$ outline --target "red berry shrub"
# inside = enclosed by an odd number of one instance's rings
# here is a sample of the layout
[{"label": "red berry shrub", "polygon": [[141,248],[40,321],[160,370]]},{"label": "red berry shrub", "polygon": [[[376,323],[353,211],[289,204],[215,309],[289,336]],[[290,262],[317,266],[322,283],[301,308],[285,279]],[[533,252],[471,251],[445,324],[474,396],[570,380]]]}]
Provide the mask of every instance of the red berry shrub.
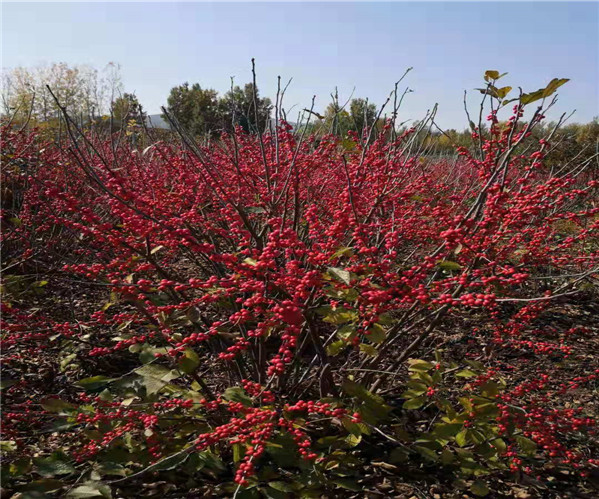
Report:
[{"label": "red berry shrub", "polygon": [[[3,204],[3,264],[13,272],[4,289],[2,352],[6,375],[16,381],[4,396],[3,433],[12,462],[28,461],[24,469],[14,464],[7,474],[16,484],[29,472],[42,469],[40,458],[30,460],[46,431],[54,431],[64,453],[50,458],[64,463],[67,477],[78,466],[94,488],[100,478],[118,488],[150,471],[213,472],[231,491],[286,478],[285,469],[302,475],[289,491],[348,485],[341,477],[358,477],[361,440],[384,440],[394,459],[436,461],[467,476],[493,472],[540,474],[545,465],[571,466],[584,475],[599,464],[585,438],[596,438],[596,415],[572,394],[576,388],[596,383],[598,366],[579,365],[578,346],[593,331],[572,327],[566,333],[539,319],[552,303],[577,294],[596,272],[599,261],[597,181],[587,180],[581,164],[548,171],[542,160],[551,150],[551,141],[529,142],[531,131],[542,118],[541,108],[525,123],[520,104],[511,119],[501,126],[494,111],[489,117],[489,132],[474,131],[472,151],[460,148],[458,160],[422,160],[419,129],[394,136],[390,122],[377,140],[339,144],[334,137],[306,137],[283,122],[274,135],[248,135],[240,131],[202,148],[184,134],[182,146],[162,141],[137,149],[130,140],[76,134],[70,143],[40,144],[34,133],[3,127],[3,184],[15,199]],[[43,352],[51,352],[57,365],[45,398],[28,387],[27,377],[20,377]],[[446,358],[456,321],[462,324],[463,338],[485,347],[475,358]],[[432,415],[427,430],[406,423],[407,431],[395,432],[399,420],[412,411]],[[438,346],[435,360],[413,360]],[[52,286],[65,296],[48,297]],[[559,374],[538,371],[554,365]]]}]

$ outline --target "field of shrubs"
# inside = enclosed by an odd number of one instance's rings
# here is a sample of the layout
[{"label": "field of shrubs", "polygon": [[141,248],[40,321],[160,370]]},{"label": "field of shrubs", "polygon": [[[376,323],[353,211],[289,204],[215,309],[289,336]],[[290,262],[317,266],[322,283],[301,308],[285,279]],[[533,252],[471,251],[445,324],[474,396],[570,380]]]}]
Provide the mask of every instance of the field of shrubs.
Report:
[{"label": "field of shrubs", "polygon": [[35,127],[6,122],[2,125],[2,498],[133,498],[142,497],[323,498],[596,497],[599,493],[599,201],[599,169],[595,154],[551,162],[558,125],[537,134],[561,80],[553,80],[547,87],[508,99],[509,87],[497,87],[498,71],[486,71],[480,118],[471,116],[471,146],[456,146],[455,156],[437,160],[426,153],[427,133],[434,128],[434,115],[398,132],[391,95],[389,119],[383,127],[365,126],[362,134],[314,137],[305,126],[293,128],[277,115],[277,129],[251,133],[239,129],[209,141],[198,141],[172,120],[172,133],[155,137],[153,131],[134,125],[112,133],[77,123],[65,108],[59,135],[39,134]]}]

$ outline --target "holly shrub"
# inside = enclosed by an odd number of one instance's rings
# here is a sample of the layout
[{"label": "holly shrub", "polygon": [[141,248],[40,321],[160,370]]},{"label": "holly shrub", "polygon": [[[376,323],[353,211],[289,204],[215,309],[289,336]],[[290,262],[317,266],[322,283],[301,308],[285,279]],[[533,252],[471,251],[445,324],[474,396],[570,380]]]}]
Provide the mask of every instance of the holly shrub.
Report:
[{"label": "holly shrub", "polygon": [[[582,481],[597,468],[597,406],[578,396],[577,389],[596,390],[598,363],[578,355],[577,347],[597,333],[582,323],[563,330],[539,318],[554,304],[593,296],[599,264],[599,208],[592,161],[544,167],[544,158],[552,152],[551,136],[533,142],[532,131],[543,120],[548,98],[564,80],[554,80],[544,89],[506,101],[510,87],[496,88],[499,72],[487,71],[484,100],[492,107],[485,126],[472,124],[472,148],[458,147],[455,159],[437,159],[426,156],[426,133],[435,116],[399,133],[391,120],[378,135],[316,138],[281,121],[274,133],[248,134],[241,130],[201,146],[175,124],[180,140],[135,141],[135,133],[110,136],[83,130],[66,114],[61,137],[47,142],[32,129],[2,126],[2,236],[3,486],[23,497],[138,497],[140,484],[153,480],[221,497],[342,497],[360,491],[365,468],[375,462],[388,466],[442,470],[481,497],[489,492],[494,476],[543,481],[548,469],[565,470]],[[513,106],[513,115],[500,125],[497,116]]]}]

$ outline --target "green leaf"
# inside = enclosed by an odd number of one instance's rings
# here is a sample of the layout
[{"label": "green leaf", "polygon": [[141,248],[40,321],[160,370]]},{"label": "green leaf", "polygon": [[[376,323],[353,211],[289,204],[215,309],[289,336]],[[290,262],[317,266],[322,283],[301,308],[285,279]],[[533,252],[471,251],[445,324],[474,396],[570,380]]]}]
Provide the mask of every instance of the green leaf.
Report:
[{"label": "green leaf", "polygon": [[127,476],[126,468],[120,464],[108,461],[103,461],[97,464],[96,472],[97,470],[101,476],[107,475],[118,476],[122,477]]},{"label": "green leaf", "polygon": [[159,245],[151,250],[150,254],[153,255],[165,247],[161,245]]},{"label": "green leaf", "polygon": [[142,344],[138,343],[133,343],[135,344],[130,345],[128,349],[130,353],[137,353],[141,352],[143,347]]},{"label": "green leaf", "polygon": [[349,285],[351,281],[351,276],[350,272],[338,267],[328,267],[327,271],[329,275],[330,275],[337,280],[346,284]]},{"label": "green leaf", "polygon": [[197,368],[200,364],[200,360],[197,354],[192,349],[188,348],[184,351],[184,356],[179,362],[179,367],[184,373],[189,374],[193,373]]},{"label": "green leaf", "polygon": [[362,490],[362,488],[357,482],[353,480],[348,478],[335,477],[333,478],[329,478],[329,481],[342,488],[353,491],[358,492]]},{"label": "green leaf", "polygon": [[66,496],[67,498],[74,499],[89,498],[98,497],[111,498],[112,496],[111,491],[109,486],[102,484],[98,482],[88,482],[88,483],[77,487],[68,492]]},{"label": "green leaf", "polygon": [[251,258],[247,258],[243,260],[243,263],[245,263],[252,266],[256,266],[257,265],[257,261],[255,259]]},{"label": "green leaf", "polygon": [[17,381],[15,380],[4,378],[0,380],[0,390],[4,390],[3,389],[9,388],[17,383]]},{"label": "green leaf", "polygon": [[448,449],[444,449],[441,454],[441,461],[444,465],[448,465],[454,462],[456,458],[454,454]]},{"label": "green leaf", "polygon": [[223,398],[229,401],[242,403],[245,406],[252,406],[252,400],[241,387],[231,387],[227,389],[223,394]]},{"label": "green leaf", "polygon": [[433,433],[436,437],[447,438],[453,437],[457,435],[463,427],[463,423],[439,423],[435,425]]},{"label": "green leaf", "polygon": [[[58,490],[64,486],[64,482],[60,480],[51,478],[43,478],[43,479],[32,481],[28,483],[23,487],[22,491],[41,492],[45,492],[49,493]],[[43,497],[48,497],[44,495]]]},{"label": "green leaf", "polygon": [[350,447],[355,447],[360,443],[362,439],[362,435],[349,434],[345,439],[345,440]]},{"label": "green leaf", "polygon": [[75,383],[77,385],[83,388],[88,391],[96,391],[104,386],[109,383],[116,380],[116,378],[109,378],[105,376],[99,375],[100,376],[95,376],[83,379]]},{"label": "green leaf", "polygon": [[232,448],[233,452],[233,462],[236,463],[240,461],[243,458],[244,454],[244,448],[242,444],[236,443],[237,444],[233,444]]},{"label": "green leaf", "polygon": [[435,451],[427,447],[422,446],[418,445],[415,445],[414,448],[417,452],[427,459],[432,461],[436,461],[440,458],[439,457]]},{"label": "green leaf", "polygon": [[460,447],[462,447],[466,445],[468,436],[468,430],[464,429],[455,436],[455,440],[457,445]]},{"label": "green leaf", "polygon": [[363,343],[359,345],[360,351],[361,351],[370,356],[373,357],[377,356],[378,353],[376,349],[371,345],[365,344]]},{"label": "green leaf", "polygon": [[358,313],[353,310],[348,310],[342,307],[340,307],[335,310],[331,309],[328,313],[323,319],[324,322],[340,325],[349,323],[354,321],[358,319]]},{"label": "green leaf", "polygon": [[470,491],[475,495],[481,497],[488,495],[490,491],[487,485],[484,481],[480,480],[475,480],[471,486],[470,487]]},{"label": "green leaf", "polygon": [[340,258],[338,257],[346,256],[350,257],[354,254],[352,248],[348,247],[341,247],[332,255],[331,259]]},{"label": "green leaf", "polygon": [[33,462],[34,462],[36,472],[45,477],[51,477],[59,475],[65,475],[73,473],[75,469],[70,463],[66,461],[66,457],[59,454],[60,453],[55,453],[51,456],[46,458],[35,458]]},{"label": "green leaf", "polygon": [[550,82],[545,88],[543,91],[543,97],[547,97],[551,95],[560,87],[569,81],[571,81],[567,78],[563,78],[561,79],[555,78],[550,81]]},{"label": "green leaf", "polygon": [[75,407],[74,405],[56,398],[46,398],[41,401],[40,404],[46,411],[59,413],[74,409]]},{"label": "green leaf", "polygon": [[12,440],[2,440],[4,441],[0,441],[0,451],[4,453],[15,451],[17,448],[16,442]]},{"label": "green leaf", "polygon": [[512,87],[510,86],[506,86],[496,90],[496,91],[498,98],[503,99],[507,96],[507,95],[512,89]]},{"label": "green leaf", "polygon": [[525,93],[520,97],[520,101],[522,105],[526,105],[541,99],[544,97],[544,89],[540,89],[536,91],[531,93]]},{"label": "green leaf", "polygon": [[408,369],[409,371],[422,372],[426,372],[430,370],[434,367],[432,363],[423,360],[417,359],[411,359],[408,361],[410,365]]},{"label": "green leaf", "polygon": [[477,373],[473,372],[474,371],[467,369],[463,369],[465,370],[460,371],[455,374],[456,377],[462,377],[467,378],[476,377],[477,375]]},{"label": "green leaf", "polygon": [[372,327],[368,329],[366,336],[369,340],[375,343],[382,343],[386,338],[386,330],[379,324],[375,323]]},{"label": "green leaf", "polygon": [[365,424],[361,423],[355,423],[351,421],[351,420],[347,418],[343,418],[342,423],[345,428],[350,434],[358,436],[364,434],[370,434],[370,430]]},{"label": "green leaf", "polygon": [[356,327],[352,325],[344,325],[338,329],[336,333],[338,338],[347,342],[351,340],[355,337],[356,333]]},{"label": "green leaf", "polygon": [[337,355],[346,348],[347,348],[348,344],[347,342],[342,340],[338,340],[330,344],[326,347],[326,353],[331,356],[335,356]]},{"label": "green leaf", "polygon": [[485,81],[490,82],[488,81],[496,80],[500,78],[500,74],[498,71],[494,70],[486,70],[485,73],[484,77]]},{"label": "green leaf", "polygon": [[419,397],[413,398],[404,402],[402,407],[408,410],[412,410],[417,409],[423,406],[427,400],[426,397],[421,396]]},{"label": "green leaf", "polygon": [[501,385],[494,381],[489,381],[480,386],[482,396],[487,398],[494,399],[500,391]]},{"label": "green leaf", "polygon": [[266,209],[264,207],[258,206],[251,206],[253,207],[248,207],[247,206],[246,211],[250,213],[259,214],[266,213]]},{"label": "green leaf", "polygon": [[491,441],[491,445],[496,448],[499,453],[503,453],[507,450],[507,446],[504,440],[500,438],[498,438]]},{"label": "green leaf", "polygon": [[143,382],[146,389],[146,394],[151,395],[157,393],[168,384],[167,379],[171,379],[171,371],[166,367],[154,364],[146,364],[135,370],[135,373],[143,378]]},{"label": "green leaf", "polygon": [[269,487],[282,492],[292,492],[296,489],[289,484],[285,482],[281,481],[273,481],[268,483]]},{"label": "green leaf", "polygon": [[441,270],[448,271],[456,271],[461,270],[462,266],[456,262],[451,261],[447,260],[439,260],[438,262],[437,260],[437,265]]},{"label": "green leaf", "polygon": [[537,448],[537,444],[530,439],[523,436],[516,436],[515,439],[519,446],[525,454],[532,455],[536,452]]}]

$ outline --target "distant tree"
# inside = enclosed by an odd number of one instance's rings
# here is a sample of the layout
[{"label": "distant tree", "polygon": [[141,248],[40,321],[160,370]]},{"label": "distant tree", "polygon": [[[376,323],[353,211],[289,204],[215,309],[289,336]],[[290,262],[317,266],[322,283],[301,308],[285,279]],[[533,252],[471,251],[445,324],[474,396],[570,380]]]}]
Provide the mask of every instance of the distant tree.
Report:
[{"label": "distant tree", "polygon": [[14,115],[17,122],[30,119],[36,122],[47,122],[58,119],[59,109],[47,88],[49,86],[61,105],[66,107],[72,118],[84,121],[88,121],[106,112],[112,100],[111,96],[120,91],[121,87],[119,66],[112,63],[108,64],[102,72],[86,65],[70,66],[65,63],[55,63],[49,66],[41,66],[33,68],[16,67],[3,73],[2,97],[3,115]]},{"label": "distant tree", "polygon": [[134,94],[126,93],[116,99],[112,104],[112,113],[115,120],[121,127],[132,121],[139,125],[141,125],[145,119],[146,114],[143,109],[137,98]]},{"label": "distant tree", "polygon": [[258,89],[256,87],[256,99],[258,111],[258,118],[256,122],[256,111],[254,105],[254,87],[252,83],[247,83],[242,90],[238,85],[234,87],[219,101],[219,106],[224,130],[230,131],[235,126],[240,126],[247,132],[256,133],[259,128],[262,132],[268,127],[272,109],[272,101],[268,98],[260,98]]},{"label": "distant tree", "polygon": [[352,128],[355,131],[361,136],[365,131],[367,133],[374,124],[377,117],[377,108],[375,104],[369,103],[366,99],[356,98],[350,102],[350,116],[353,123]]},{"label": "distant tree", "polygon": [[[215,135],[220,131],[221,125],[221,118],[219,114],[219,108],[218,95],[216,91],[212,89],[202,89],[200,85],[196,83],[190,86],[186,81],[185,83],[171,89],[167,102],[167,109],[186,131],[194,135]],[[168,120],[165,114],[162,119]]]},{"label": "distant tree", "polygon": [[358,133],[360,137],[364,132],[368,132],[373,125],[380,129],[379,123],[375,123],[377,115],[377,109],[375,104],[369,103],[366,99],[360,98],[351,99],[349,106],[343,106],[339,104],[337,100],[328,105],[323,116],[320,120],[319,127],[322,133],[331,133],[340,137],[345,137],[350,130]]},{"label": "distant tree", "polygon": [[352,119],[350,113],[339,104],[337,102],[333,102],[326,107],[322,124],[324,129],[324,133],[330,133],[342,137],[346,136],[348,131],[354,129]]}]

